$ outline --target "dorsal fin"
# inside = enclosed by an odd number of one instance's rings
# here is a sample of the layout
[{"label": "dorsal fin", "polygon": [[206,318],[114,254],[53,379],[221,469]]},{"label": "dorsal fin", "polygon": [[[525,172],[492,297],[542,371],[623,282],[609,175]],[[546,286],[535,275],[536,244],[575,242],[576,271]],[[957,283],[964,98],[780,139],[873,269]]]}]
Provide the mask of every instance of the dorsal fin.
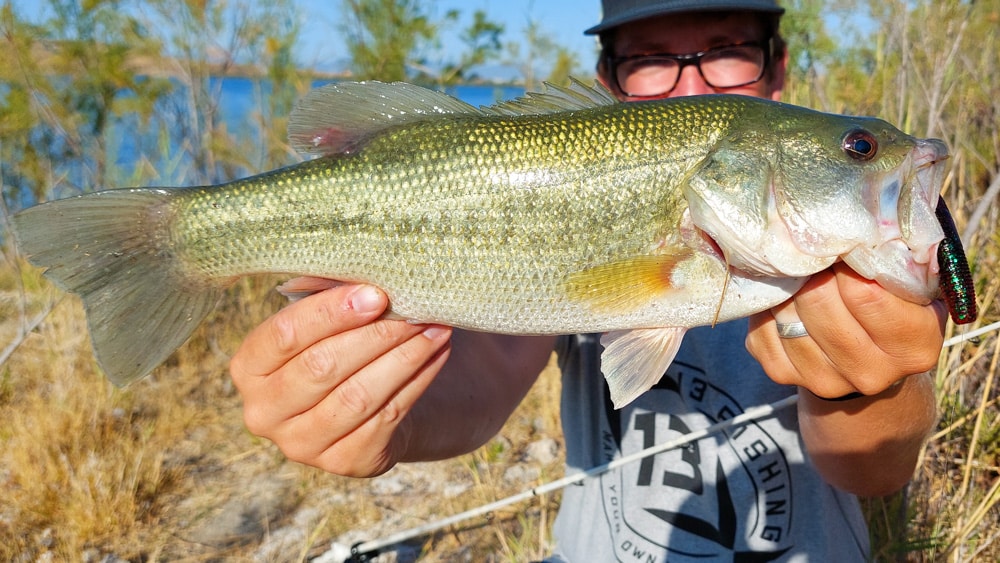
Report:
[{"label": "dorsal fin", "polygon": [[349,152],[363,146],[366,141],[385,129],[443,114],[462,114],[483,115],[480,110],[447,94],[407,83],[346,82],[327,85],[310,91],[289,116],[288,135],[289,141],[296,150],[305,155],[325,155]]},{"label": "dorsal fin", "polygon": [[528,92],[522,97],[481,108],[484,113],[492,115],[540,115],[565,111],[585,109],[618,103],[611,93],[600,83],[595,82],[593,86],[588,86],[576,79],[571,77],[569,86],[563,87],[546,82],[544,92]]},{"label": "dorsal fin", "polygon": [[601,85],[588,86],[572,78],[570,86],[562,87],[546,83],[544,92],[529,92],[524,97],[478,108],[447,94],[407,83],[349,82],[330,84],[310,91],[293,111],[289,119],[289,141],[300,154],[317,156],[351,152],[363,146],[369,139],[388,128],[449,114],[505,116],[540,115],[614,104],[618,101]]}]

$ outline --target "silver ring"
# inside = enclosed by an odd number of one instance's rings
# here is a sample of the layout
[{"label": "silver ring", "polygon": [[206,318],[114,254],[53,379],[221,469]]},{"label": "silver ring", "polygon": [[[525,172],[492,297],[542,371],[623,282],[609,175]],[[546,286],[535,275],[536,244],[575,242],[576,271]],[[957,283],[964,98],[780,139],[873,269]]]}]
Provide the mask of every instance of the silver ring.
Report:
[{"label": "silver ring", "polygon": [[808,334],[803,323],[801,322],[793,322],[789,323],[776,323],[778,335],[781,338],[786,339],[790,339],[808,336]]}]

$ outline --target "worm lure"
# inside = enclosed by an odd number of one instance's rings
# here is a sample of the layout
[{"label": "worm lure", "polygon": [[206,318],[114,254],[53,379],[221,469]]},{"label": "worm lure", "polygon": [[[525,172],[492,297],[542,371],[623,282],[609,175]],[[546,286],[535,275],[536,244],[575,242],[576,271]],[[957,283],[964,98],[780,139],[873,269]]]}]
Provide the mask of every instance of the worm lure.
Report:
[{"label": "worm lure", "polygon": [[944,238],[938,246],[937,256],[940,269],[939,276],[939,283],[942,295],[954,324],[969,324],[977,318],[977,307],[973,282],[968,263],[954,222],[943,197],[939,197],[936,209],[936,215],[944,233]]}]

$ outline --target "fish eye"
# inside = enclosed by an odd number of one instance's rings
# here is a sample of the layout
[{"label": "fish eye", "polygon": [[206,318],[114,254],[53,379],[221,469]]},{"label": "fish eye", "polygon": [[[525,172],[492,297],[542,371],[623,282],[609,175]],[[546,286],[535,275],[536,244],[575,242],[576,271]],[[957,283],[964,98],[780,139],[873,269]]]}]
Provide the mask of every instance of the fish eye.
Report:
[{"label": "fish eye", "polygon": [[878,143],[874,135],[865,130],[859,129],[849,132],[844,138],[842,148],[851,158],[861,161],[868,161],[875,157],[878,151]]}]

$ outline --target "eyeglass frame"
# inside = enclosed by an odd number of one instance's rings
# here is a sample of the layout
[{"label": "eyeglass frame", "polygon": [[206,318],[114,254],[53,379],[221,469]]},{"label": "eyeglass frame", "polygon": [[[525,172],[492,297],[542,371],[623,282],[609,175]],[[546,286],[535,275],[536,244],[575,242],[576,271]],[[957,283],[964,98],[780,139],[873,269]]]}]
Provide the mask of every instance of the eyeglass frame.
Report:
[{"label": "eyeglass frame", "polygon": [[[631,98],[646,99],[658,98],[667,95],[675,89],[679,83],[681,75],[685,67],[694,65],[705,83],[714,88],[726,90],[755,84],[764,78],[774,56],[775,38],[772,34],[767,40],[749,41],[714,47],[695,53],[677,54],[657,53],[616,57],[606,54],[605,61],[608,76],[612,84],[617,91]],[[729,86],[716,86],[709,82],[702,71],[701,62],[705,56],[719,50],[742,46],[754,46],[761,49],[763,56],[760,72],[756,78],[747,82]],[[626,61],[643,59],[645,58],[659,58],[677,61],[678,65],[677,74],[674,82],[671,87],[657,94],[647,95],[638,95],[630,94],[621,86],[617,71],[618,65]]]}]

